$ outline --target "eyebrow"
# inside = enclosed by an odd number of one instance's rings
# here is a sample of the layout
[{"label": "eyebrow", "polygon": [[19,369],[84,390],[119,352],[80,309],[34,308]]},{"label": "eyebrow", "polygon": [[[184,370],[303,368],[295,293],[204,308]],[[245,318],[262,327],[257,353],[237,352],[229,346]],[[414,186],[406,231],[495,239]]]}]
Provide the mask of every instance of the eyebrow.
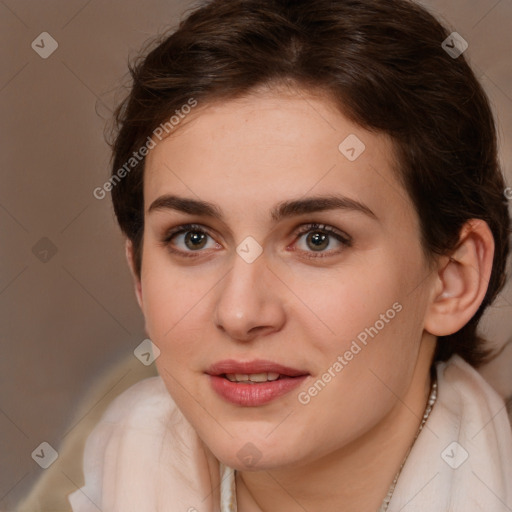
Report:
[{"label": "eyebrow", "polygon": [[[376,215],[369,207],[358,201],[341,195],[330,195],[326,196],[317,196],[283,201],[279,203],[271,210],[270,217],[272,221],[278,222],[283,219],[306,214],[323,211],[337,209],[356,211],[360,212],[374,219],[378,219]],[[192,215],[204,216],[214,218],[224,222],[225,220],[221,209],[215,204],[206,201],[166,194],[159,197],[153,201],[147,211],[148,214],[154,211],[169,210],[173,210]]]}]

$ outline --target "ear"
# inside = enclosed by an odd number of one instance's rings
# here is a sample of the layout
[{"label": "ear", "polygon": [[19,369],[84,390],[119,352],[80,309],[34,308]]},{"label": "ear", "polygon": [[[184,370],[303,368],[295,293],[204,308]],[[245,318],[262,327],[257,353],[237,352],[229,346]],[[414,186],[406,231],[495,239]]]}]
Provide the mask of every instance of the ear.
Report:
[{"label": "ear", "polygon": [[437,272],[437,276],[432,295],[425,319],[425,330],[436,336],[444,336],[452,334],[461,329],[472,317],[476,313],[486,294],[491,274],[494,252],[494,239],[491,231],[486,222],[480,219],[471,219],[462,227],[457,247],[451,256],[443,256],[439,258]]},{"label": "ear", "polygon": [[137,275],[135,270],[134,255],[134,251],[132,241],[126,238],[125,245],[125,253],[126,257],[135,286],[135,292],[138,303],[142,311],[144,311],[143,306],[142,293],[142,289],[141,282]]}]

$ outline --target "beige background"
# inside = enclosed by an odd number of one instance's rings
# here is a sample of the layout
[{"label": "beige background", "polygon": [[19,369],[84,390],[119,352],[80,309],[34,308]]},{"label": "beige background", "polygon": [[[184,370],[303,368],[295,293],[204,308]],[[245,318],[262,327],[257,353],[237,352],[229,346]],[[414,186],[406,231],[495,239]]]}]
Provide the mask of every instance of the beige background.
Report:
[{"label": "beige background", "polygon": [[[150,37],[175,24],[192,3],[184,0],[114,1],[98,0],[0,0],[1,67],[0,90],[2,163],[0,173],[0,313],[1,317],[0,400],[0,511],[14,510],[14,505],[44,472],[30,456],[43,440],[58,449],[89,412],[77,419],[78,405],[98,375],[132,351],[145,337],[142,317],[136,303],[120,237],[108,196],[101,201],[92,197],[94,188],[103,184],[109,175],[109,150],[103,139],[105,126],[127,68],[126,61]],[[497,113],[501,136],[502,156],[508,184],[512,186],[512,37],[512,0],[437,0],[425,2],[469,42],[468,56],[488,92]],[[497,346],[505,344],[511,336],[512,293],[510,284],[486,317],[483,328]],[[512,343],[495,363],[482,371],[502,395],[512,395]],[[48,31],[60,46],[51,56],[44,60],[30,46],[40,33]],[[109,390],[122,385],[123,375]],[[112,397],[108,392],[100,400],[107,401]]]}]

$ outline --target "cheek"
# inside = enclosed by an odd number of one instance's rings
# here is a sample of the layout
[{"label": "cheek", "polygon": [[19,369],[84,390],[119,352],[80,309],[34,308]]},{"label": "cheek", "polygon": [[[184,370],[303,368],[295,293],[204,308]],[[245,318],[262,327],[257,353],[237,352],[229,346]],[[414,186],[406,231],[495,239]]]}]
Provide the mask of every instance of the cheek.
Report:
[{"label": "cheek", "polygon": [[[199,325],[194,319],[201,307],[201,303],[207,294],[212,285],[205,277],[196,276],[185,270],[181,271],[178,267],[171,265],[166,259],[165,253],[155,254],[148,251],[147,257],[144,262],[143,283],[143,298],[146,329],[149,336],[162,352],[172,350],[174,353],[173,347],[187,346],[189,341],[183,337],[185,329],[197,330]],[[176,350],[178,354],[182,353]]]},{"label": "cheek", "polygon": [[[317,281],[317,285],[308,294],[308,306],[319,315],[321,322],[312,315],[308,315],[309,320],[302,320],[302,329],[309,332],[310,348],[316,352],[325,368],[318,369],[322,372],[333,365],[342,356],[343,373],[349,381],[361,379],[362,372],[374,379],[369,370],[392,382],[400,379],[398,372],[407,380],[414,367],[411,363],[417,355],[422,335],[422,317],[425,307],[422,287],[418,285],[424,277],[424,269],[412,260],[398,262],[391,250],[388,257],[375,258],[372,262],[346,268],[336,276],[331,275]],[[336,379],[340,385],[344,379]]]},{"label": "cheek", "polygon": [[296,280],[295,287],[304,291],[304,302],[309,310],[308,316],[310,329],[315,327],[328,336],[323,340],[343,340],[342,343],[349,342],[366,329],[381,321],[381,316],[389,311],[388,317],[394,318],[396,311],[392,305],[400,299],[401,284],[397,279],[395,271],[383,263],[374,262],[370,265],[362,264],[349,266],[335,273],[331,272],[318,276],[311,282],[302,278]]}]

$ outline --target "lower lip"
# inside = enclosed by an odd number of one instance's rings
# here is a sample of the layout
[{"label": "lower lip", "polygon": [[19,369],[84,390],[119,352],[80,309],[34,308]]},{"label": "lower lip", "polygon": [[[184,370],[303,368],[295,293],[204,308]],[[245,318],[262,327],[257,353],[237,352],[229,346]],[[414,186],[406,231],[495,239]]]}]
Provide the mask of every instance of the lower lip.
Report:
[{"label": "lower lip", "polygon": [[231,403],[241,406],[258,406],[266,404],[279,397],[288,393],[297,387],[303,382],[307,375],[285,378],[281,378],[277,380],[251,384],[232,382],[225,377],[209,375],[212,388],[220,396]]}]

